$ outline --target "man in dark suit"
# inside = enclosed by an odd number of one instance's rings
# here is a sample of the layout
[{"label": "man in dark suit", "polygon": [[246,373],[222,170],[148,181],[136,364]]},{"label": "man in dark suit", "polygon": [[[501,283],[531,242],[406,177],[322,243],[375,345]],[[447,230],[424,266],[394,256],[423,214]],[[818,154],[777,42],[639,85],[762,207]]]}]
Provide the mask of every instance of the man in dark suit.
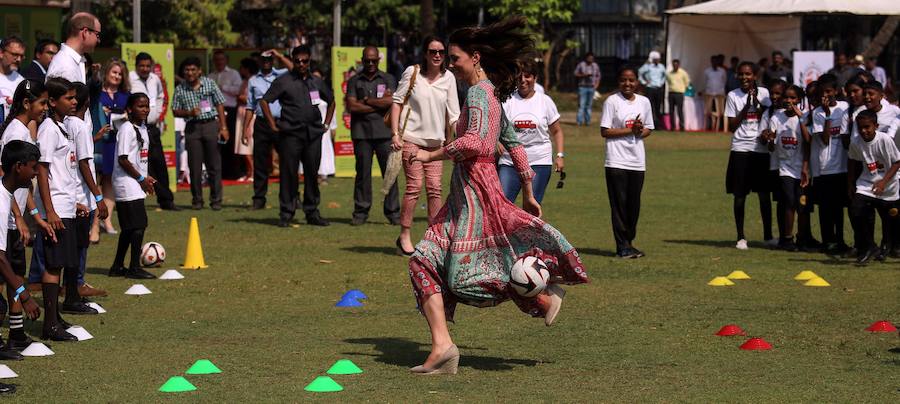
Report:
[{"label": "man in dark suit", "polygon": [[59,44],[53,40],[42,39],[36,44],[34,51],[34,58],[31,64],[21,69],[20,73],[27,79],[41,82],[45,81],[46,72],[53,57],[59,50]]}]

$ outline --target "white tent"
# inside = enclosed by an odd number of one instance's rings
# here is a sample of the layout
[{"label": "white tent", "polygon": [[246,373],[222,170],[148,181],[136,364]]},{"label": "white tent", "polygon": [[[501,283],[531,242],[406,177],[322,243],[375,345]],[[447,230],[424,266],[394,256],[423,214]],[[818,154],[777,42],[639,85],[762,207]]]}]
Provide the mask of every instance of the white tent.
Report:
[{"label": "white tent", "polygon": [[714,54],[735,55],[745,60],[756,61],[764,57],[769,57],[772,51],[779,50],[786,54],[792,49],[801,49],[801,15],[809,14],[900,15],[900,0],[715,0],[698,4],[665,11],[668,16],[666,54],[668,65],[674,59],[680,59],[682,66],[690,74],[696,90],[701,91],[706,87],[702,72],[709,64],[709,57]]}]

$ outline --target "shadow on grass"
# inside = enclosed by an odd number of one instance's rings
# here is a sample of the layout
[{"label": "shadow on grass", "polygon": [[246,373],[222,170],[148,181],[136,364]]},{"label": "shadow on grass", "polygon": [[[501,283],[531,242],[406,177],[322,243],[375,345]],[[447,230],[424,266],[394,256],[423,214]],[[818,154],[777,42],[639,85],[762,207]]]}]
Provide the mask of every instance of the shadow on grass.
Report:
[{"label": "shadow on grass", "polygon": [[576,249],[580,255],[590,255],[608,257],[616,257],[616,252],[609,250],[604,250],[593,248],[576,248]]},{"label": "shadow on grass", "polygon": [[900,347],[895,347],[897,348],[892,348],[887,351],[896,354],[900,354]]},{"label": "shadow on grass", "polygon": [[[728,240],[663,240],[667,243],[684,244],[708,247],[727,248],[735,249],[736,242]],[[762,242],[754,241],[750,241],[748,245],[752,248],[769,249],[769,247]]]},{"label": "shadow on grass", "polygon": [[280,219],[276,216],[274,217],[266,217],[262,218],[252,217],[244,217],[232,219],[228,219],[228,221],[233,222],[238,222],[258,224],[267,225],[277,227],[279,223]]},{"label": "shadow on grass", "polygon": [[854,264],[856,260],[847,260],[836,257],[827,257],[823,259],[807,258],[791,258],[787,261],[810,263],[819,263],[825,265],[832,265],[841,266]]},{"label": "shadow on grass", "polygon": [[379,253],[386,255],[397,256],[397,250],[395,246],[352,246],[348,247],[342,247],[341,250],[356,253],[362,254]]},{"label": "shadow on grass", "polygon": [[[383,337],[379,338],[367,338],[345,339],[344,342],[361,345],[372,345],[380,353],[372,354],[353,352],[344,352],[348,355],[364,355],[373,356],[375,361],[391,365],[403,367],[412,367],[421,364],[427,356],[430,345],[423,344],[403,338]],[[493,371],[511,370],[516,366],[535,366],[542,361],[526,359],[504,358],[498,357],[469,355],[466,351],[481,350],[485,349],[460,346],[461,355],[459,363],[460,367],[467,367],[478,370]]]}]

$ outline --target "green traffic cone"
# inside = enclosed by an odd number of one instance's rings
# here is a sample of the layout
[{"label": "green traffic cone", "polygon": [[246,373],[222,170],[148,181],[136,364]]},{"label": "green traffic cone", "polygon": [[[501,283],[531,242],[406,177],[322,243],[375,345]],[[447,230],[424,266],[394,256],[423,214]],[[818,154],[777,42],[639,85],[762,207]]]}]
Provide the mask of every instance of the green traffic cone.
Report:
[{"label": "green traffic cone", "polygon": [[342,391],[343,387],[336,382],[331,378],[327,376],[319,376],[309,384],[303,389],[310,392],[333,392]]},{"label": "green traffic cone", "polygon": [[200,375],[221,373],[223,372],[210,361],[205,359],[201,359],[196,361],[186,372],[186,374],[191,375]]},{"label": "green traffic cone", "polygon": [[160,392],[180,392],[193,391],[198,389],[187,380],[183,377],[179,376],[174,376],[169,379],[166,383],[162,385],[159,389]]},{"label": "green traffic cone", "polygon": [[343,375],[358,374],[363,373],[362,369],[361,369],[351,361],[346,359],[341,359],[336,362],[327,372],[327,374],[338,375]]}]

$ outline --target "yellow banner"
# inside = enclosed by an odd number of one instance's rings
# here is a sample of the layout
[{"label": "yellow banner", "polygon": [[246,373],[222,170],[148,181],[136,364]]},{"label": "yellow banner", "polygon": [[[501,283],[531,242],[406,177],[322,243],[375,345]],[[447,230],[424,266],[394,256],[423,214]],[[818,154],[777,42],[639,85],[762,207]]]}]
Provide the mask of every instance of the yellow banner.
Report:
[{"label": "yellow banner", "polygon": [[121,59],[133,68],[137,54],[141,52],[148,53],[154,60],[153,72],[162,80],[165,96],[162,112],[165,118],[160,120],[161,141],[168,170],[170,189],[175,193],[177,185],[176,176],[176,165],[177,159],[176,155],[174,117],[170,107],[174,96],[174,79],[175,75],[174,66],[174,51],[173,44],[141,43],[122,43],[121,48]]},{"label": "yellow banner", "polygon": [[[363,47],[332,47],[332,82],[335,101],[335,115],[338,121],[334,144],[336,177],[355,177],[355,161],[350,131],[351,125],[350,113],[346,108],[345,99],[348,81],[361,70]],[[386,57],[387,51],[385,47],[378,48],[381,59],[379,63],[379,70],[386,71],[387,66]],[[379,170],[377,164],[373,164],[373,175],[378,175],[375,170]]]}]

